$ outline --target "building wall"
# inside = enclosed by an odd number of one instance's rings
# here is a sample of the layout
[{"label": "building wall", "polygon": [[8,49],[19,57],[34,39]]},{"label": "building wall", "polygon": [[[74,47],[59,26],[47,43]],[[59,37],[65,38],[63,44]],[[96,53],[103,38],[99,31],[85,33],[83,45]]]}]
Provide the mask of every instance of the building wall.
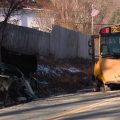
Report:
[{"label": "building wall", "polygon": [[25,27],[21,27],[12,25],[8,25],[6,29],[5,35],[6,34],[2,43],[2,45],[9,49],[10,50],[11,50],[22,53],[29,54],[46,55],[44,56],[48,55],[49,51],[48,48],[49,50],[49,44],[48,44],[50,40],[49,41],[50,37],[50,34],[45,32],[37,31],[39,30],[32,29]]},{"label": "building wall", "polygon": [[51,50],[50,52],[54,54],[56,57],[61,58],[68,58],[77,57],[77,47],[78,37],[77,32],[61,27],[57,26],[56,25],[53,29],[52,33],[51,34],[50,50]]},{"label": "building wall", "polygon": [[48,33],[25,27],[14,26],[12,25],[8,25],[8,27],[6,30],[6,37],[5,37],[3,42],[2,45],[10,50],[17,51],[23,53],[31,54],[35,54],[39,57],[40,56],[47,56],[50,54],[51,54],[57,58],[73,58],[78,57],[89,58],[88,51],[88,41],[90,37],[90,36],[83,34],[79,32],[74,31],[58,26],[56,26],[54,27],[52,32],[50,33]]},{"label": "building wall", "polygon": [[51,50],[50,52],[54,54],[57,58],[73,58],[77,57],[90,58],[88,51],[88,41],[90,38],[90,36],[89,35],[78,32],[68,29],[58,26],[55,26],[53,29],[52,34],[51,32],[50,50]]},{"label": "building wall", "polygon": [[78,43],[78,56],[81,57],[86,58],[90,58],[88,51],[89,47],[88,44],[89,38],[90,40],[90,35],[87,35],[79,32],[78,35],[78,40],[79,38],[77,45]]}]

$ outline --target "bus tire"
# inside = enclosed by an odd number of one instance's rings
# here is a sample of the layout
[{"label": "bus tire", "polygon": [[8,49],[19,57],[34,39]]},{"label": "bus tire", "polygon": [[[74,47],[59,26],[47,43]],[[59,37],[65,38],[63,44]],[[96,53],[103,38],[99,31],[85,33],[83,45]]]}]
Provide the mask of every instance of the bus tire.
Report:
[{"label": "bus tire", "polygon": [[94,87],[95,91],[96,92],[105,91],[103,82],[101,80],[97,79],[95,79]]},{"label": "bus tire", "polygon": [[111,88],[107,85],[105,85],[104,82],[100,88],[101,93],[102,92],[111,91]]}]

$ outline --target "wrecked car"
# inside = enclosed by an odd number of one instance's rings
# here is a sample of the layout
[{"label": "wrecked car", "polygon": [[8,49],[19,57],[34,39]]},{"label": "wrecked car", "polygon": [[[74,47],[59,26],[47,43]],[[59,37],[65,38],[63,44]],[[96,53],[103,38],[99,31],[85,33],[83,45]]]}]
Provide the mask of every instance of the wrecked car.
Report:
[{"label": "wrecked car", "polygon": [[34,93],[28,81],[24,78],[24,74],[17,68],[16,67],[5,63],[1,63],[0,66],[0,100],[2,99],[4,102],[5,105],[9,99],[13,101],[20,102],[27,101],[31,101],[29,100],[35,99],[37,98]]}]

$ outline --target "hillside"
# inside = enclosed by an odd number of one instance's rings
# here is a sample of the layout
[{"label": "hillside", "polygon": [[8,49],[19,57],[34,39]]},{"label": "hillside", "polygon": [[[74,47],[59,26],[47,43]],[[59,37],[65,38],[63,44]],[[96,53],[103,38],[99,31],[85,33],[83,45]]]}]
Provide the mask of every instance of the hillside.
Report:
[{"label": "hillside", "polygon": [[94,17],[94,23],[95,25],[94,34],[97,29],[97,33],[98,31],[103,25],[104,24],[116,24],[120,23],[120,0],[51,0],[51,1],[58,10],[59,15],[56,20],[56,24],[62,25],[62,26],[70,28],[74,30],[78,29],[76,30],[83,32],[90,33],[91,23],[91,5],[93,4],[95,8],[99,10],[100,12],[98,16]]},{"label": "hillside", "polygon": [[[106,10],[106,15],[105,15],[105,18],[104,18],[103,23],[106,23],[106,24],[117,24],[120,23],[120,0],[108,0],[109,1],[108,4],[106,7],[108,9]],[[119,14],[117,14],[118,12]],[[116,14],[117,14],[117,15]]]},{"label": "hillside", "polygon": [[[108,24],[119,24],[120,22],[120,0],[36,0],[36,2],[34,3],[25,3],[25,6],[28,7],[36,7],[42,10],[37,13],[39,14],[37,14],[41,19],[38,20],[37,17],[35,19],[40,27],[40,30],[48,32],[51,32],[53,24],[56,24],[66,28],[71,29],[75,31],[79,31],[85,33],[91,34],[91,16],[92,4],[95,6],[93,7],[100,11],[98,15],[94,17],[94,34],[97,34],[99,29],[102,27],[107,25]],[[4,0],[0,0],[0,7],[3,7],[3,1]],[[4,5],[5,7],[6,5],[6,4]]]}]

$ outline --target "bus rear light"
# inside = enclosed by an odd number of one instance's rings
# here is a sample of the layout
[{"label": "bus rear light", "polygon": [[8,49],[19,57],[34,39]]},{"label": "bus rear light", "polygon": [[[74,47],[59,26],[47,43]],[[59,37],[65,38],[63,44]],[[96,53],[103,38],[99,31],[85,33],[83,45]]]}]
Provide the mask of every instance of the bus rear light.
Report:
[{"label": "bus rear light", "polygon": [[100,33],[103,34],[110,33],[110,28],[105,28],[101,29]]}]

